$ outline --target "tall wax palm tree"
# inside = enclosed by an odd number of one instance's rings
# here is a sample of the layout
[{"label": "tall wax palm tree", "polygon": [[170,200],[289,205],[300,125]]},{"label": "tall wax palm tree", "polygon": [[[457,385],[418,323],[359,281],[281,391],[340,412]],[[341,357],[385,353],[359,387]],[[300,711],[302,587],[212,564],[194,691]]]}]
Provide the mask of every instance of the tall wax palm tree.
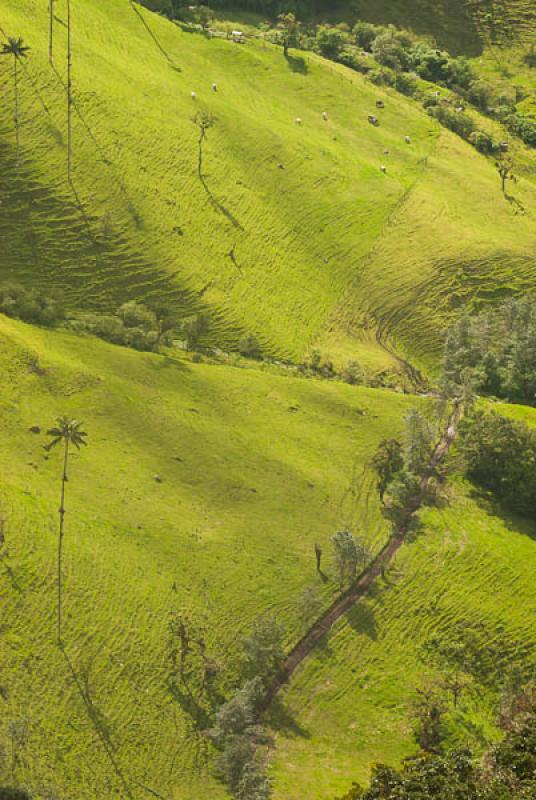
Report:
[{"label": "tall wax palm tree", "polygon": [[22,37],[17,38],[9,37],[7,43],[3,44],[0,54],[13,57],[14,98],[15,97],[14,117],[16,137],[16,158],[17,166],[19,161],[20,139],[19,99],[19,74],[18,69],[19,65],[19,61],[26,57],[30,48],[24,45]]},{"label": "tall wax palm tree", "polygon": [[72,80],[71,69],[72,65],[71,54],[71,5],[70,0],[67,0],[67,117],[68,139],[68,180],[71,181],[72,149]]},{"label": "tall wax palm tree", "polygon": [[54,0],[49,0],[49,60],[51,67],[53,64],[53,43],[54,21]]},{"label": "tall wax palm tree", "polygon": [[76,420],[70,420],[66,415],[57,419],[57,426],[47,431],[47,436],[52,438],[45,448],[48,452],[58,444],[63,444],[63,470],[61,482],[61,498],[59,512],[58,566],[57,585],[58,592],[57,599],[57,632],[58,644],[62,644],[62,552],[64,531],[65,503],[65,493],[68,477],[67,470],[71,445],[80,450],[81,445],[87,445],[86,439],[87,433],[81,430],[82,423]]}]

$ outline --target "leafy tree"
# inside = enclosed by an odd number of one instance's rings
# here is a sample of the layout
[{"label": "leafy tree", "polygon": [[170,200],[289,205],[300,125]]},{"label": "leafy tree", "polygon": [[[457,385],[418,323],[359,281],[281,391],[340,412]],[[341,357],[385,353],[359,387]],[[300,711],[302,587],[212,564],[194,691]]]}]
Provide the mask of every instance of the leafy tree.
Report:
[{"label": "leafy tree", "polygon": [[262,349],[256,337],[252,334],[248,334],[240,339],[238,348],[241,355],[251,358],[258,359],[262,357]]},{"label": "leafy tree", "polygon": [[485,413],[479,410],[473,418],[464,422],[461,429],[462,437],[460,448],[466,462],[468,476],[476,482],[495,493],[500,500],[513,510],[531,517],[536,516],[536,433],[521,422],[512,420],[495,413]]},{"label": "leafy tree", "polygon": [[202,169],[203,165],[203,146],[208,130],[213,127],[216,121],[215,117],[207,111],[198,111],[192,120],[199,130],[198,149],[198,174],[200,179],[203,179]]},{"label": "leafy tree", "polygon": [[30,48],[24,45],[22,37],[17,38],[9,37],[7,43],[3,44],[0,55],[8,56],[13,58],[14,105],[14,119],[16,139],[16,163],[19,164],[20,140],[20,127],[19,104],[19,62],[26,58]]},{"label": "leafy tree", "polygon": [[279,30],[278,40],[283,48],[285,58],[287,58],[290,47],[296,47],[299,27],[295,14],[291,12],[287,12],[279,15],[278,18],[278,32]]},{"label": "leafy tree", "polygon": [[349,36],[339,29],[334,27],[324,26],[320,26],[317,31],[316,42],[319,52],[328,59],[337,60],[341,52],[348,40]]},{"label": "leafy tree", "polygon": [[275,616],[267,614],[260,617],[255,621],[250,632],[243,640],[243,646],[246,663],[246,672],[253,676],[269,677],[275,674],[281,669],[285,655],[284,649],[285,627],[277,622]]},{"label": "leafy tree", "polygon": [[403,449],[401,443],[396,439],[392,438],[382,440],[372,460],[371,465],[377,475],[377,485],[381,500],[383,500],[385,492],[389,484],[393,481],[395,477],[404,467]]},{"label": "leafy tree", "polygon": [[497,160],[495,165],[501,180],[501,186],[503,194],[506,195],[506,181],[512,181],[516,183],[517,179],[514,173],[514,163],[511,157],[504,156]]},{"label": "leafy tree", "polygon": [[62,553],[64,532],[65,502],[65,492],[68,479],[68,463],[71,445],[79,451],[82,445],[87,445],[86,438],[88,434],[81,429],[82,423],[74,419],[70,419],[66,416],[57,418],[57,426],[50,429],[47,434],[52,440],[44,447],[48,452],[58,444],[63,444],[63,468],[61,480],[61,496],[59,512],[59,532],[58,543],[57,586],[58,593],[57,600],[57,638],[58,644],[62,645]]},{"label": "leafy tree", "polygon": [[308,624],[318,613],[321,607],[321,600],[315,587],[307,587],[298,598],[297,607],[298,616],[304,625]]},{"label": "leafy tree", "polygon": [[383,66],[398,70],[406,69],[409,65],[408,53],[406,49],[400,41],[393,29],[376,37],[372,45],[372,52],[376,61]]},{"label": "leafy tree", "polygon": [[343,370],[340,376],[343,381],[351,385],[361,385],[364,381],[364,375],[363,370],[357,361],[351,360]]},{"label": "leafy tree", "polygon": [[236,794],[237,800],[269,800],[272,796],[272,783],[269,777],[265,773],[261,760],[257,757],[250,760],[245,766],[242,771]]},{"label": "leafy tree", "polygon": [[405,420],[404,443],[404,463],[407,470],[416,475],[422,475],[424,472],[429,462],[433,448],[434,440],[434,432],[432,427],[426,418],[416,409],[412,409],[407,416]]},{"label": "leafy tree", "polygon": [[352,535],[347,529],[336,533],[332,538],[332,542],[334,554],[335,569],[341,586],[355,578],[359,559],[359,553],[356,541]]}]

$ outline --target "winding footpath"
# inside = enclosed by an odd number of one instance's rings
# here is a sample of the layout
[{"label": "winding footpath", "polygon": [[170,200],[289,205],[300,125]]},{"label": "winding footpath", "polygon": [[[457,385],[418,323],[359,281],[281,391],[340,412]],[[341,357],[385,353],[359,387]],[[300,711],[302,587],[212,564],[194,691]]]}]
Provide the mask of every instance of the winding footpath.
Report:
[{"label": "winding footpath", "polygon": [[390,562],[405,540],[414,516],[423,504],[430,482],[436,468],[446,456],[457,435],[458,427],[463,415],[463,405],[456,401],[445,431],[435,447],[429,463],[420,483],[419,492],[413,497],[404,510],[401,520],[389,540],[370,565],[347,591],[337,598],[308,631],[289,653],[281,670],[267,690],[264,703],[266,710],[278,693],[290,680],[298,667],[333,626],[349,609],[365,595],[371,586]]}]

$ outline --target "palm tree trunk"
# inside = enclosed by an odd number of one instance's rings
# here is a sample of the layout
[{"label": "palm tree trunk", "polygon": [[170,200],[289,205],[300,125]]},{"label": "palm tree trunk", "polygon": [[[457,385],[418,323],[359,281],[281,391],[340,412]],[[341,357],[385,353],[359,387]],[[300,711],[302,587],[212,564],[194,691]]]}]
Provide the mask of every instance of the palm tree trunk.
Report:
[{"label": "palm tree trunk", "polygon": [[60,517],[59,528],[58,553],[58,567],[57,588],[58,592],[57,603],[57,636],[58,644],[62,645],[62,552],[64,529],[65,503],[65,488],[67,480],[67,472],[69,449],[69,442],[66,438],[64,450],[64,461],[61,490],[61,498],[59,512]]},{"label": "palm tree trunk", "polygon": [[67,116],[68,138],[68,181],[71,182],[72,141],[72,102],[71,93],[72,89],[71,74],[71,9],[70,0],[67,0]]},{"label": "palm tree trunk", "polygon": [[18,60],[16,54],[14,57],[14,83],[15,105],[14,121],[15,125],[16,141],[16,165],[18,168],[19,162],[20,138],[19,125],[19,103],[18,80]]},{"label": "palm tree trunk", "polygon": [[53,21],[54,19],[53,14],[53,10],[54,0],[49,0],[49,60],[51,67],[53,64]]}]

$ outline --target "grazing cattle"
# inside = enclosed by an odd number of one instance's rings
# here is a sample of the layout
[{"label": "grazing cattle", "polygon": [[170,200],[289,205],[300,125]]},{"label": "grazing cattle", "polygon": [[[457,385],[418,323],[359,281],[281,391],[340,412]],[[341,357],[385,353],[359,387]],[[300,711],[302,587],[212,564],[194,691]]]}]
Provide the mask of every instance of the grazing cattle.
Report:
[{"label": "grazing cattle", "polygon": [[387,167],[384,165],[383,164],[380,168],[383,173],[386,173],[387,171]]},{"label": "grazing cattle", "polygon": [[302,123],[302,119],[299,117],[297,117],[295,121],[297,123],[295,124],[301,125]]},{"label": "grazing cattle", "polygon": [[408,145],[409,144],[411,143],[411,139],[410,136],[406,135],[405,137],[405,141]]},{"label": "grazing cattle", "polygon": [[376,116],[372,115],[368,115],[368,120],[371,124],[376,126],[379,125],[379,122]]},{"label": "grazing cattle", "polygon": [[376,103],[376,107],[380,109],[384,109],[385,108],[385,104],[384,101],[380,100],[377,100]]},{"label": "grazing cattle", "polygon": [[191,94],[191,98],[194,100],[196,100],[197,96],[195,91],[192,91]]},{"label": "grazing cattle", "polygon": [[326,122],[328,119],[328,114],[325,110],[323,113],[322,111],[322,117]]}]

